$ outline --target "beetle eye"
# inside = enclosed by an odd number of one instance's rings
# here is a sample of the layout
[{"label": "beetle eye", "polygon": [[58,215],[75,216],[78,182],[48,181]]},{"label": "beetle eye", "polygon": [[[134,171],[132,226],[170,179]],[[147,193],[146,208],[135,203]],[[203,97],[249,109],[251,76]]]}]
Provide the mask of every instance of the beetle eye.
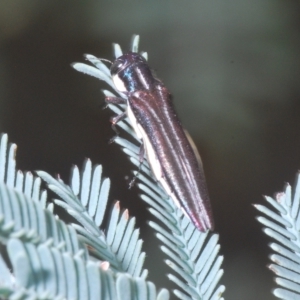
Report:
[{"label": "beetle eye", "polygon": [[122,70],[124,66],[124,62],[119,60],[116,60],[112,65],[110,69],[111,75],[115,75],[120,71]]}]

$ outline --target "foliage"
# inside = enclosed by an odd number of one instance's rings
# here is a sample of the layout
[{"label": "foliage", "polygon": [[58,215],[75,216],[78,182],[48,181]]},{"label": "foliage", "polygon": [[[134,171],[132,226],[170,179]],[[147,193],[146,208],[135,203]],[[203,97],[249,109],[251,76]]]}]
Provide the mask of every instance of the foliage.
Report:
[{"label": "foliage", "polygon": [[274,208],[272,210],[265,206],[259,205],[255,205],[256,208],[267,217],[257,217],[258,221],[264,225],[264,233],[276,241],[270,244],[271,249],[275,252],[269,257],[273,263],[268,266],[276,275],[275,282],[281,287],[274,289],[273,294],[279,298],[289,300],[296,299],[300,299],[300,209],[300,177],[298,173],[297,183],[293,196],[291,186],[287,184],[284,192],[278,193],[274,199],[270,197],[266,196],[265,199]]},{"label": "foliage", "polygon": [[[125,210],[122,216],[118,215],[120,209],[116,204],[113,209],[113,215],[110,220],[108,234],[103,233],[94,222],[100,223],[100,213],[96,214],[96,221],[88,215],[84,207],[77,197],[72,194],[74,190],[78,192],[79,182],[73,179],[73,189],[63,184],[60,179],[56,180],[44,172],[38,172],[50,182],[49,186],[61,193],[66,203],[56,200],[55,203],[64,207],[72,215],[77,217],[76,212],[82,210],[77,219],[82,226],[77,224],[67,225],[53,214],[53,204],[46,205],[47,199],[47,193],[40,190],[41,179],[33,177],[30,171],[24,174],[20,171],[15,172],[15,144],[11,145],[7,155],[7,134],[1,137],[0,152],[0,219],[0,240],[5,250],[0,257],[0,299],[7,299],[163,299],[169,299],[169,292],[163,288],[158,294],[153,283],[145,281],[147,270],[141,271],[145,255],[136,250],[141,242],[138,238],[138,230],[134,229],[134,219],[129,219]],[[83,200],[90,186],[97,201],[96,210],[101,207],[103,214],[106,209],[109,185],[105,179],[100,186],[99,171],[102,167],[96,166],[94,170],[94,180],[89,181],[89,186],[82,185],[81,194]],[[86,162],[81,183],[86,183],[87,166],[91,162]],[[73,169],[73,177],[79,179],[78,172]],[[98,192],[95,191],[95,180],[98,180]],[[95,260],[92,256],[98,256],[100,260]],[[113,251],[120,245],[119,251]],[[6,260],[5,251],[9,255]],[[8,268],[12,265],[13,272]],[[91,198],[92,204],[96,200]],[[88,253],[86,244],[90,250]]]}]

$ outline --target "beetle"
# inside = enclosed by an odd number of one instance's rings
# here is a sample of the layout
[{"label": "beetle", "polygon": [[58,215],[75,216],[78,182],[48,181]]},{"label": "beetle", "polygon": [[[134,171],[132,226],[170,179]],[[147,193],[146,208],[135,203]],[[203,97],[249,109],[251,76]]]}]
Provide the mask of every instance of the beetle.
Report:
[{"label": "beetle", "polygon": [[128,116],[135,132],[142,143],[139,156],[141,162],[145,153],[155,178],[160,183],[167,194],[172,198],[176,205],[182,209],[198,230],[202,232],[209,230],[213,230],[214,226],[211,207],[206,184],[202,163],[198,162],[197,158],[192,145],[183,128],[175,110],[170,93],[161,80],[156,77],[143,56],[135,52],[129,52],[118,57],[112,64],[110,70],[112,79],[116,89],[127,99],[116,97],[106,97],[106,102],[115,104],[126,103],[126,111],[112,119],[113,126],[119,121]]}]

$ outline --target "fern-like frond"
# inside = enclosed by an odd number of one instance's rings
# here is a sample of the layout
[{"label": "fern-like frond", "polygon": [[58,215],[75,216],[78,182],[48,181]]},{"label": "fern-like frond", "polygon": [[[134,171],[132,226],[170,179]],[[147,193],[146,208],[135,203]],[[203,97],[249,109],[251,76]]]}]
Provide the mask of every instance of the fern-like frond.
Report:
[{"label": "fern-like frond", "polygon": [[[9,199],[0,196],[0,202],[7,201],[0,208],[0,238],[5,239],[14,236],[34,242],[42,242],[52,236],[58,244],[66,239],[66,251],[74,251],[80,248],[84,248],[83,243],[89,245],[92,254],[99,259],[108,261],[114,270],[128,272],[134,276],[146,278],[148,271],[143,268],[145,253],[141,251],[143,241],[139,238],[139,230],[135,228],[135,218],[130,218],[127,210],[121,212],[119,202],[114,205],[108,228],[107,234],[103,233],[99,228],[102,224],[107,205],[110,183],[108,177],[102,180],[102,166],[98,165],[93,167],[90,160],[86,160],[81,177],[77,166],[73,167],[71,179],[71,188],[60,179],[55,179],[45,172],[41,171],[36,172],[40,177],[33,176],[31,172],[16,171],[16,144],[8,145],[8,134],[2,134],[0,142],[0,181],[20,192],[19,196]],[[49,204],[46,211],[47,192],[40,189],[42,177],[47,183],[50,189],[61,197],[65,201],[57,200],[53,201],[68,211],[82,226],[75,224],[68,226],[52,215],[53,205]],[[80,235],[81,242],[77,245],[69,244],[78,242],[74,227]],[[21,192],[27,196],[26,201],[20,200],[25,197]],[[33,204],[30,203],[34,199]]]},{"label": "fern-like frond", "polygon": [[12,265],[15,278],[11,277],[7,266],[2,257],[0,255],[0,299],[76,299],[81,300],[91,299],[125,300],[129,299],[144,300],[169,300],[169,292],[164,289],[157,293],[155,287],[152,283],[140,278],[135,278],[123,273],[116,274],[109,270],[107,270],[108,264],[84,260],[80,254],[75,255],[60,251],[56,248],[51,246],[51,240],[37,246],[30,243],[25,243],[18,239],[10,239],[7,246],[7,251]]},{"label": "fern-like frond", "polygon": [[35,244],[42,243],[52,237],[54,245],[62,249],[67,252],[75,254],[82,250],[86,259],[88,255],[87,250],[83,243],[78,240],[76,232],[72,226],[66,224],[57,218],[48,210],[41,207],[40,202],[30,199],[24,194],[14,189],[9,187],[3,183],[0,183],[0,240],[5,243],[12,238],[17,238],[25,241],[29,241]]},{"label": "fern-like frond", "polygon": [[[169,300],[169,292],[164,288],[158,293],[153,283],[145,281],[143,277],[134,277],[129,274],[114,272],[107,261],[102,263],[90,259],[86,249],[78,239],[76,232],[73,227],[64,223],[52,214],[51,210],[43,208],[40,201],[30,199],[23,191],[19,191],[13,183],[10,187],[4,182],[0,182],[0,242],[4,243],[9,259],[9,263],[0,252],[0,299],[23,300],[28,299],[105,299],[109,300],[122,299],[146,300],[150,299]],[[6,158],[0,150],[0,168],[6,175],[7,171],[3,165],[7,165]],[[122,230],[122,226],[117,222],[118,216],[111,216],[114,225],[111,231]],[[79,174],[74,170],[73,175],[73,189],[79,191],[76,184]],[[137,241],[137,235],[133,232],[128,238]],[[128,247],[138,247],[132,241]],[[135,257],[139,257],[136,251],[131,250]],[[111,247],[116,246],[118,242],[114,240]],[[125,213],[125,224],[128,219]],[[9,177],[1,177],[4,181]],[[57,182],[64,186],[61,180]],[[130,260],[129,265],[134,265]],[[82,194],[82,198],[87,197]],[[140,265],[136,262],[135,266]],[[126,259],[122,260],[127,263]]]},{"label": "fern-like frond", "polygon": [[[225,291],[225,286],[217,286],[223,272],[220,267],[224,257],[218,256],[220,246],[218,244],[218,235],[199,232],[186,216],[183,215],[182,210],[174,205],[173,201],[169,198],[161,187],[152,176],[148,163],[144,161],[140,169],[138,176],[138,186],[142,191],[141,198],[151,206],[150,211],[163,225],[150,221],[149,225],[157,231],[157,236],[163,243],[162,250],[170,257],[166,262],[173,270],[176,276],[172,274],[168,275],[169,279],[176,283],[180,289],[174,291],[178,298],[183,299],[223,299],[221,294]],[[139,168],[139,155],[138,157],[140,142],[132,130],[128,118],[116,124],[131,136],[134,142],[131,142],[118,136],[114,141],[120,145],[133,163]],[[87,54],[86,59],[90,61],[95,67],[80,63],[73,64],[74,68],[79,71],[96,77],[107,82],[110,86],[114,88],[114,86],[108,69],[100,60],[93,56]],[[108,107],[118,114],[125,109],[123,105],[108,105]],[[131,51],[138,52],[138,46],[139,36],[134,36],[132,44]],[[120,45],[114,44],[115,54],[116,58],[122,54]],[[116,96],[110,92],[105,90],[104,93],[107,96]],[[144,57],[147,59],[147,54],[143,53]],[[119,96],[124,97],[121,93]]]},{"label": "fern-like frond", "polygon": [[[17,145],[13,143],[8,145],[8,134],[2,134],[0,140],[0,182],[4,182],[7,186],[12,187],[19,191],[23,193],[28,197],[34,200],[39,201],[42,207],[46,208],[47,194],[46,190],[41,191],[41,178],[33,176],[32,172],[25,172],[25,174],[21,171],[16,169],[16,157]],[[48,208],[51,209],[51,206]]]},{"label": "fern-like frond", "polygon": [[62,200],[53,200],[56,204],[62,207],[82,225],[73,224],[73,226],[81,236],[81,240],[89,246],[91,254],[97,258],[103,260],[108,261],[113,269],[119,272],[128,272],[133,276],[146,278],[147,274],[147,270],[143,269],[143,265],[145,257],[145,253],[141,251],[142,245],[142,241],[139,237],[139,229],[135,229],[135,218],[130,218],[127,210],[121,211],[119,202],[116,202],[113,207],[106,233],[105,233],[98,227],[102,226],[104,216],[106,211],[110,185],[110,181],[108,178],[102,179],[102,168],[99,164],[93,167],[90,160],[86,160],[81,175],[77,166],[73,167],[71,178],[71,187],[67,186],[61,179],[56,179],[45,172],[37,170],[37,174],[48,183],[48,187],[54,192],[61,197]]},{"label": "fern-like frond", "polygon": [[286,186],[285,191],[276,195],[275,199],[267,196],[265,198],[267,202],[271,205],[273,209],[267,207],[262,205],[255,205],[256,209],[257,209],[266,216],[264,217],[257,217],[258,221],[264,225],[264,233],[276,241],[270,244],[271,249],[275,252],[270,257],[273,263],[269,267],[276,275],[275,282],[282,287],[274,289],[273,293],[276,297],[287,300],[300,299],[300,177],[298,173],[296,186],[293,195],[291,187],[288,183]]},{"label": "fern-like frond", "polygon": [[[153,178],[149,167],[146,162],[141,169],[138,178],[138,186],[142,191],[141,199],[150,205],[149,211],[165,226],[162,226],[155,222],[150,221],[149,225],[158,232],[156,235],[165,245],[160,248],[169,258],[166,262],[173,270],[177,275],[168,275],[169,279],[177,284],[182,289],[173,291],[180,299],[223,299],[221,296],[225,289],[223,286],[216,287],[224,271],[220,269],[224,257],[218,255],[220,247],[218,243],[218,235],[207,232],[203,233],[197,230],[191,222],[158,185]],[[132,162],[139,167],[138,152],[138,147],[124,139],[117,137],[115,141],[123,147],[125,152],[130,155]]]},{"label": "fern-like frond", "polygon": [[9,148],[7,143],[8,139],[7,134],[3,134],[1,138],[0,151],[0,231],[0,239],[4,244],[11,238],[18,238],[24,241],[29,241],[36,244],[43,243],[51,237],[57,247],[62,247],[64,251],[76,254],[79,250],[84,252],[84,257],[87,258],[88,254],[87,250],[83,243],[78,240],[76,232],[73,227],[66,224],[53,215],[51,210],[45,208],[46,204],[47,194],[45,191],[40,192],[41,178],[36,178],[29,172],[25,173],[25,179],[22,172],[15,169],[16,164],[15,159],[17,146],[13,143]]}]

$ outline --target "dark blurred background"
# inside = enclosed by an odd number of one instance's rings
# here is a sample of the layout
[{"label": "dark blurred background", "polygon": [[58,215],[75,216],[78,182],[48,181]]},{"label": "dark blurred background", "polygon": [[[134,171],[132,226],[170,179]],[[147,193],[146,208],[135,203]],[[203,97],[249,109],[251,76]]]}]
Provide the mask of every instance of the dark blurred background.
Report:
[{"label": "dark blurred background", "polygon": [[67,182],[72,164],[81,165],[86,157],[104,165],[104,175],[112,179],[111,201],[121,199],[123,208],[129,208],[131,216],[136,216],[144,240],[144,249],[147,253],[146,266],[150,270],[149,278],[159,287],[171,287],[165,275],[168,269],[163,262],[164,257],[158,248],[158,243],[144,221],[150,217],[144,204],[139,200],[137,189],[128,190],[127,176],[131,176],[132,167],[117,145],[109,145],[108,140],[114,135],[109,122],[110,112],[103,109],[104,101],[100,89],[107,88],[102,82],[77,72],[70,67],[70,63],[83,60],[83,54],[88,53],[108,59],[112,58],[111,43],[118,42],[124,50],[128,48],[132,33],[141,34],[141,50],[148,51],[150,64],[173,93],[176,107],[184,125],[190,132],[200,150],[204,164],[216,223],[216,231],[220,234],[221,252],[225,257],[222,283],[226,285],[225,299],[275,299],[270,292],[274,285],[271,272],[267,270],[269,249],[268,242],[255,218],[257,214],[251,203],[264,203],[263,194],[271,195],[282,188],[285,182],[294,183],[294,177],[300,166],[300,68],[300,2],[275,0],[257,1],[126,1],[60,1],[16,0],[0,2],[0,131],[9,133],[10,141],[18,144],[17,167],[24,170],[42,169],[53,175],[59,173]]}]

